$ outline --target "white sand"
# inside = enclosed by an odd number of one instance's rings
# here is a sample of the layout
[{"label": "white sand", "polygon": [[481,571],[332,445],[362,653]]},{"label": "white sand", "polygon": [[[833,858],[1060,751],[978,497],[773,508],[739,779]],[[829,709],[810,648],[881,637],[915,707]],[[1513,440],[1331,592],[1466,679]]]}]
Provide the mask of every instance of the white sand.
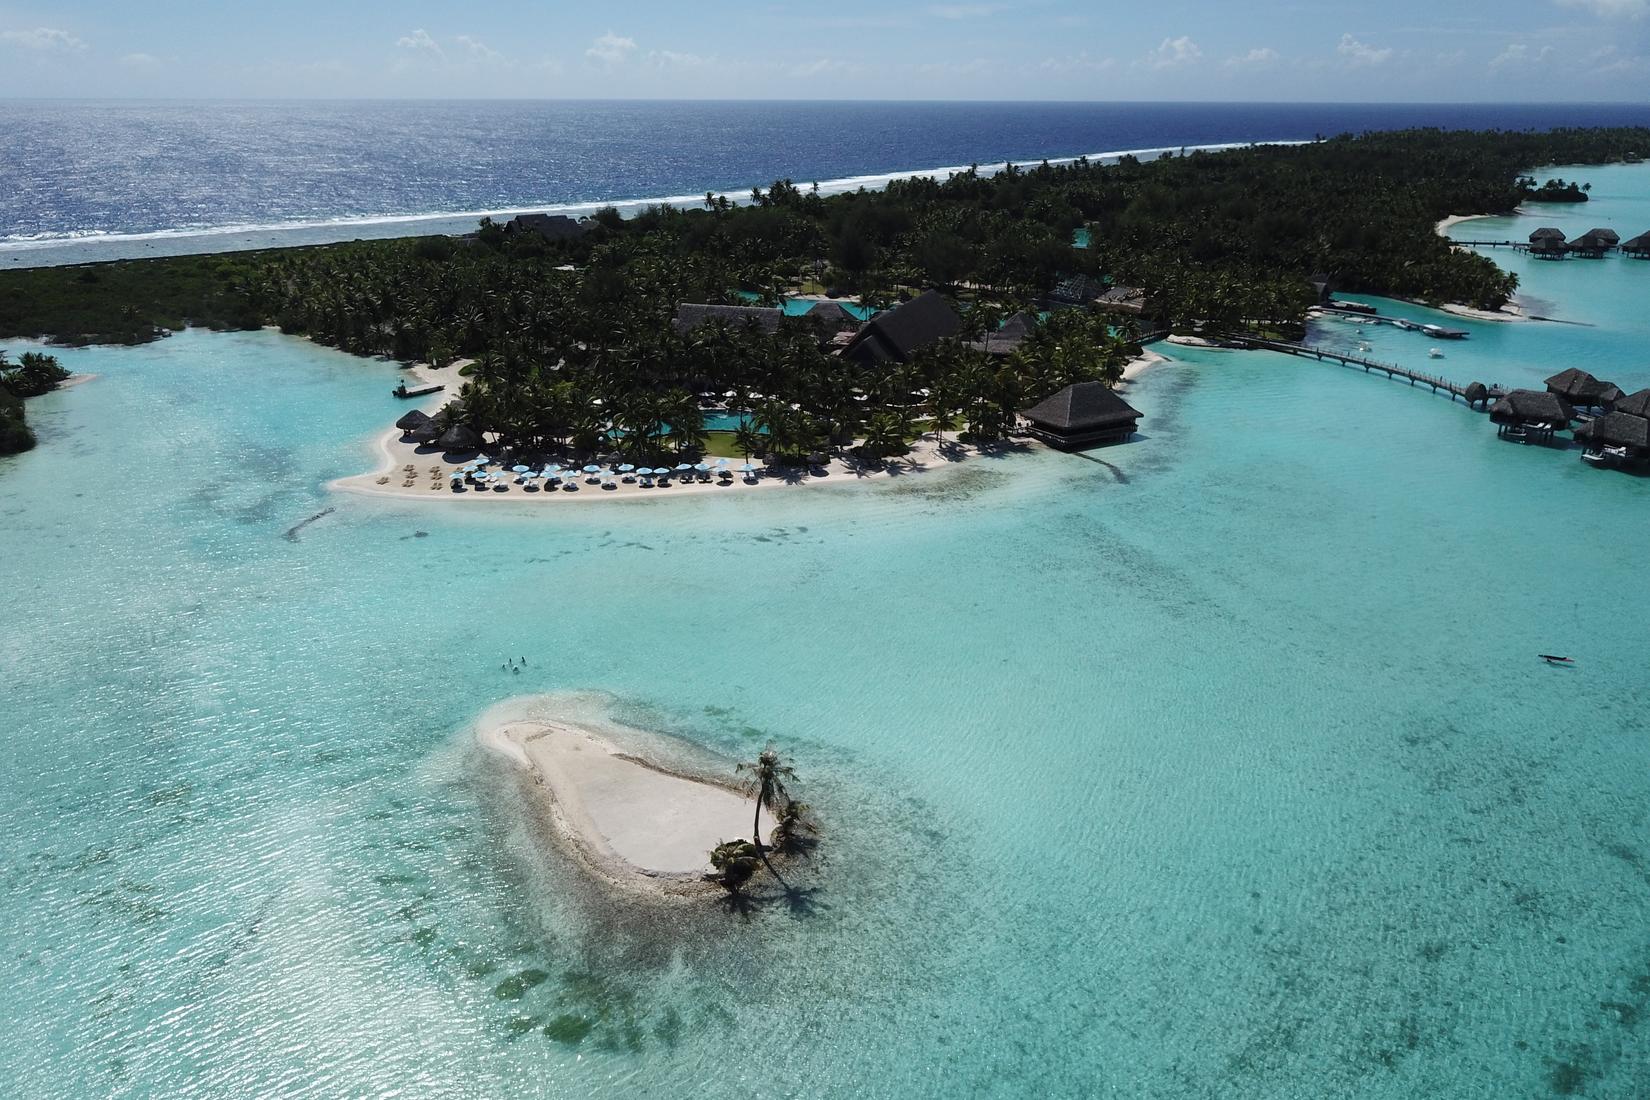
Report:
[{"label": "white sand", "polygon": [[[1492,214],[1470,214],[1466,215],[1452,215],[1437,222],[1435,226],[1435,232],[1440,236],[1448,236],[1451,229],[1455,226],[1469,221],[1500,216]],[[1523,214],[1522,210],[1515,210],[1514,214]]]},{"label": "white sand", "polygon": [[700,883],[700,875],[709,870],[708,853],[721,841],[751,836],[755,801],[729,788],[677,774],[625,753],[599,731],[581,723],[538,717],[511,716],[506,709],[481,723],[477,737],[484,746],[508,758],[533,780],[558,839],[603,878],[618,885],[675,892]]}]

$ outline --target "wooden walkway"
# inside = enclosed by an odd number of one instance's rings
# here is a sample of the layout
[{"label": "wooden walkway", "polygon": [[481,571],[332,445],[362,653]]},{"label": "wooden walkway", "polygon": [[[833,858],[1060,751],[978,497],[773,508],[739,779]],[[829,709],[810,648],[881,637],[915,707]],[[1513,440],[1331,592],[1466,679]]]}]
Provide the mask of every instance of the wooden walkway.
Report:
[{"label": "wooden walkway", "polygon": [[1466,399],[1466,387],[1446,379],[1416,371],[1401,366],[1305,345],[1243,336],[1230,337],[1232,342],[1247,348],[1273,351],[1296,356],[1314,358],[1320,361],[1333,361],[1346,366],[1362,368],[1366,373],[1382,373],[1390,378],[1408,381],[1410,385],[1426,385],[1435,393],[1447,393],[1453,400],[1458,397]]},{"label": "wooden walkway", "polygon": [[1531,247],[1528,242],[1512,240],[1474,240],[1450,238],[1445,238],[1453,245],[1472,247],[1510,247],[1519,251],[1528,251]]}]

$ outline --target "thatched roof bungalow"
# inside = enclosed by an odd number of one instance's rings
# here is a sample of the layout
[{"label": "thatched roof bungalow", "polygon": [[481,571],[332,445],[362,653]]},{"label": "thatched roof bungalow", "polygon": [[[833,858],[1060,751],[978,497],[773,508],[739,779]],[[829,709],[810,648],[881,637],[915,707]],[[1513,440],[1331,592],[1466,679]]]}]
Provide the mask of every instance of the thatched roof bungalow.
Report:
[{"label": "thatched roof bungalow", "polygon": [[1595,228],[1569,242],[1567,247],[1569,251],[1585,258],[1599,258],[1619,244],[1620,238],[1614,230],[1606,228]]},{"label": "thatched roof bungalow", "polygon": [[1072,384],[1020,414],[1030,423],[1029,433],[1036,438],[1062,450],[1079,450],[1104,444],[1124,442],[1135,432],[1141,414],[1101,381]]},{"label": "thatched roof bungalow", "polygon": [[1544,380],[1548,391],[1555,394],[1572,406],[1584,408],[1611,407],[1623,394],[1614,384],[1599,380],[1589,373],[1575,368],[1570,368]]},{"label": "thatched roof bungalow", "polygon": [[830,338],[841,332],[858,329],[862,321],[840,303],[832,301],[821,301],[814,304],[802,317],[803,321],[819,330],[823,342],[828,342]]},{"label": "thatched roof bungalow", "polygon": [[404,432],[410,432],[428,425],[432,419],[429,415],[420,410],[415,409],[400,417],[395,423],[395,427]]},{"label": "thatched roof bungalow", "polygon": [[1489,391],[1486,385],[1479,381],[1475,381],[1466,386],[1463,396],[1470,408],[1482,404],[1487,404],[1489,397]]},{"label": "thatched roof bungalow", "polygon": [[481,449],[482,437],[478,432],[462,424],[454,424],[435,443],[443,452],[458,453],[468,453]]},{"label": "thatched roof bungalow", "polygon": [[736,328],[753,324],[769,335],[776,331],[785,315],[782,308],[679,303],[672,324],[678,334],[687,335],[702,325],[712,321],[722,321]]},{"label": "thatched roof bungalow", "polygon": [[1645,233],[1621,243],[1620,250],[1623,255],[1635,258],[1650,259],[1650,233]]},{"label": "thatched roof bungalow", "polygon": [[998,356],[1012,355],[1036,327],[1038,322],[1036,317],[1023,311],[1009,317],[993,332],[988,334],[981,340],[970,342],[969,348]]},{"label": "thatched roof bungalow", "polygon": [[1551,392],[1518,389],[1509,392],[1494,402],[1489,409],[1490,420],[1498,425],[1498,436],[1523,440],[1532,438],[1549,443],[1557,430],[1567,428],[1574,417],[1574,411],[1563,399]]},{"label": "thatched roof bungalow", "polygon": [[1639,461],[1650,454],[1650,419],[1618,411],[1612,411],[1576,427],[1574,437],[1591,451],[1605,453],[1618,460]]},{"label": "thatched roof bungalow", "polygon": [[891,362],[906,363],[920,350],[941,340],[956,336],[962,329],[962,319],[942,296],[931,290],[892,309],[879,314],[863,326],[841,353],[844,357],[868,366]]},{"label": "thatched roof bungalow", "polygon": [[1565,235],[1562,230],[1552,227],[1543,227],[1537,229],[1529,235],[1529,242],[1533,245],[1539,242],[1555,240],[1561,243],[1565,241]]},{"label": "thatched roof bungalow", "polygon": [[1650,418],[1650,388],[1646,388],[1617,399],[1614,403],[1613,410],[1636,416]]}]

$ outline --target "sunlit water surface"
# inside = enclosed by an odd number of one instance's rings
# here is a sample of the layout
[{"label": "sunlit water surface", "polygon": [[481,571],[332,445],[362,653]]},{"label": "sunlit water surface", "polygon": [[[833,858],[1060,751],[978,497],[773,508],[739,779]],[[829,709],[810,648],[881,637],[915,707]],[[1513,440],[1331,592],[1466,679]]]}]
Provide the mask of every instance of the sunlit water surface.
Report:
[{"label": "sunlit water surface", "polygon": [[[1587,467],[1571,452],[1508,445],[1462,404],[1350,370],[1259,354],[1185,353],[1134,388],[1144,436],[1085,458],[1033,452],[881,484],[598,504],[420,505],[329,494],[324,483],[367,463],[371,436],[392,417],[391,369],[270,334],[185,334],[142,348],[63,352],[97,381],[32,403],[43,446],[0,465],[1,667],[6,716],[0,811],[9,853],[0,900],[0,1073],[20,1096],[1104,1095],[1154,1097],[1639,1095],[1650,1074],[1650,691],[1646,687],[1645,480]],[[774,740],[794,761],[826,834],[793,899],[742,917],[716,906],[667,918],[604,900],[540,845],[510,775],[471,743],[470,721],[496,700],[531,692],[603,692],[619,716],[732,759]],[[1513,257],[1548,314],[1593,325],[1480,325],[1430,366],[1459,379],[1526,383],[1575,363],[1633,389],[1650,383],[1642,307],[1650,264],[1532,265]],[[1642,170],[1592,170],[1597,201],[1574,222],[1650,229]],[[1316,335],[1423,366],[1426,337],[1326,323]],[[1575,654],[1575,669],[1546,668],[1536,652]]]}]

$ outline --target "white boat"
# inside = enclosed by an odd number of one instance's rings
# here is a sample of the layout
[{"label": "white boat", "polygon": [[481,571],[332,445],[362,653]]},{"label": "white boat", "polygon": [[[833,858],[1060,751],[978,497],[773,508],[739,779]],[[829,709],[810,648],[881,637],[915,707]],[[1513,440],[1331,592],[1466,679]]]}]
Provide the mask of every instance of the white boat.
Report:
[{"label": "white boat", "polygon": [[1437,348],[1431,348],[1428,353],[1429,358],[1434,359],[1440,359],[1444,357],[1442,351]]},{"label": "white boat", "polygon": [[1595,464],[1603,464],[1606,460],[1605,456],[1599,451],[1590,449],[1583,452],[1581,457],[1583,461]]}]

